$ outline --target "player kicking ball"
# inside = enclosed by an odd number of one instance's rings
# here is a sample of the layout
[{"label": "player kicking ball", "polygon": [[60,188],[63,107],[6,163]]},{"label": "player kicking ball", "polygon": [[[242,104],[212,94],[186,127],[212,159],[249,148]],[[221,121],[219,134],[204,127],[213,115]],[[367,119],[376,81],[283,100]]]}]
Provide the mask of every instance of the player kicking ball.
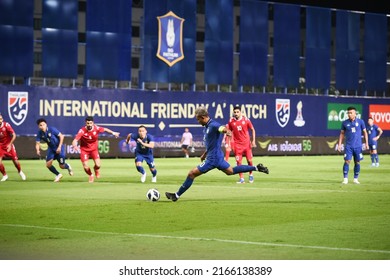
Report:
[{"label": "player kicking ball", "polygon": [[195,116],[199,124],[204,125],[204,138],[206,150],[201,157],[202,163],[196,167],[189,171],[187,178],[176,193],[165,192],[166,196],[169,200],[176,201],[191,187],[195,178],[213,169],[217,168],[227,175],[232,175],[240,173],[245,173],[253,171],[257,171],[269,174],[268,168],[259,163],[257,166],[242,165],[236,166],[233,169],[228,162],[224,158],[224,154],[221,148],[223,138],[223,134],[231,135],[231,131],[214,120],[210,118],[208,111],[205,107],[198,107],[195,112]]}]

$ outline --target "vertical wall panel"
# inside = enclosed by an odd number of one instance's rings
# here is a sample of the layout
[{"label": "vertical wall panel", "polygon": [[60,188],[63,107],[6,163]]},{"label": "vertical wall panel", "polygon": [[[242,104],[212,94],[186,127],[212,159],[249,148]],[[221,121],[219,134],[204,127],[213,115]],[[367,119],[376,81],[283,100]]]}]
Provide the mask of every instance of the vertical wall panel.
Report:
[{"label": "vertical wall panel", "polygon": [[305,62],[306,78],[306,86],[309,88],[317,88],[328,89],[330,85],[330,53],[331,31],[331,16],[330,9],[307,7],[306,10],[306,58]]},{"label": "vertical wall panel", "polygon": [[267,84],[268,66],[268,61],[267,57],[268,53],[268,4],[264,2],[260,2],[251,0],[243,0],[240,4],[240,45],[239,68],[239,85],[258,86],[264,86]]},{"label": "vertical wall panel", "polygon": [[[144,45],[142,57],[142,81],[147,82],[160,82],[191,83],[195,83],[196,63],[195,49],[196,45],[196,0],[162,0],[160,1],[144,0],[144,28],[143,41]],[[158,47],[158,34],[159,34],[157,17],[162,16],[171,11],[179,17],[184,19],[183,28],[183,49],[184,59],[176,63],[170,67],[163,61],[159,59],[156,55]]]},{"label": "vertical wall panel", "polygon": [[170,10],[174,12],[178,17],[184,18],[183,31],[183,47],[184,59],[178,62],[171,67],[168,68],[169,74],[169,82],[186,83],[195,83],[196,69],[196,4],[196,0],[168,0],[168,11]]},{"label": "vertical wall panel", "polygon": [[168,82],[168,67],[166,63],[156,57],[157,50],[158,46],[158,26],[157,17],[166,14],[167,0],[156,1],[150,0],[144,0],[144,32],[143,36],[142,65],[142,82]]},{"label": "vertical wall panel", "polygon": [[365,16],[364,45],[365,72],[366,88],[369,90],[386,90],[386,71],[387,51],[389,47],[387,40],[387,19],[385,14],[373,14],[367,13]]},{"label": "vertical wall panel", "polygon": [[111,0],[97,0],[95,1],[88,1],[87,9],[86,26],[87,30],[86,35],[86,79],[117,80],[131,80],[131,18],[132,0],[117,0],[114,6]]},{"label": "vertical wall panel", "polygon": [[337,89],[346,90],[357,90],[359,86],[359,32],[360,27],[359,14],[345,11],[338,10],[336,18],[336,85]]},{"label": "vertical wall panel", "polygon": [[233,0],[206,0],[206,8],[205,19],[206,23],[205,30],[205,72],[204,72],[206,84],[232,84],[233,78]]},{"label": "vertical wall panel", "polygon": [[274,4],[274,82],[275,86],[286,87],[296,87],[299,85],[300,67],[300,23],[300,6],[294,5]]},{"label": "vertical wall panel", "polygon": [[15,0],[11,1],[0,1],[0,75],[10,76],[31,77],[33,74],[33,23],[34,1]]},{"label": "vertical wall panel", "polygon": [[78,54],[78,0],[43,0],[42,29],[42,73],[44,77],[71,78],[77,78]]}]

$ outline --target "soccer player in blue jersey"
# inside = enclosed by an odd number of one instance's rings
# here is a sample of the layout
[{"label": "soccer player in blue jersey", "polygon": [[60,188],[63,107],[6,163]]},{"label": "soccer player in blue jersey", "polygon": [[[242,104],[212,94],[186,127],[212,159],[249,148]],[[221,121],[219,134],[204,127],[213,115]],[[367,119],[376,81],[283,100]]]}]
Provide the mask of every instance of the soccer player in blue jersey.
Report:
[{"label": "soccer player in blue jersey", "polygon": [[144,125],[138,126],[138,134],[133,134],[131,133],[127,135],[126,142],[128,144],[132,138],[132,140],[136,141],[135,158],[135,164],[136,168],[141,175],[141,181],[143,184],[146,180],[146,172],[142,166],[143,161],[145,160],[152,174],[152,183],[157,183],[157,172],[154,161],[153,150],[155,144],[153,136],[147,133],[147,129]]},{"label": "soccer player in blue jersey", "polygon": [[215,168],[219,169],[227,175],[231,175],[253,171],[257,171],[269,174],[268,168],[259,163],[257,166],[242,165],[236,166],[233,169],[228,162],[224,158],[224,154],[221,148],[224,133],[231,136],[231,131],[214,120],[210,118],[209,114],[205,107],[200,107],[195,110],[195,116],[199,124],[204,125],[204,139],[206,150],[201,157],[201,164],[189,171],[186,179],[176,193],[165,192],[167,198],[173,201],[177,201],[181,195],[191,187],[195,178]]},{"label": "soccer player in blue jersey", "polygon": [[46,166],[52,173],[56,175],[54,182],[59,182],[63,176],[53,165],[53,161],[55,158],[58,162],[61,169],[67,169],[70,176],[73,176],[73,171],[70,165],[65,162],[65,146],[63,145],[64,135],[56,128],[47,126],[47,123],[45,119],[42,118],[37,120],[37,124],[39,128],[39,130],[36,136],[36,152],[39,157],[40,155],[40,143],[43,142],[47,143],[48,147],[46,157]]},{"label": "soccer player in blue jersey", "polygon": [[356,117],[356,108],[352,107],[347,108],[348,119],[342,122],[338,145],[338,151],[341,152],[341,146],[345,137],[344,160],[343,171],[344,177],[343,184],[348,184],[349,165],[353,156],[354,160],[354,177],[353,182],[356,184],[360,184],[358,178],[360,171],[360,161],[363,160],[362,145],[362,134],[364,135],[365,143],[366,147],[368,147],[368,137],[364,121]]},{"label": "soccer player in blue jersey", "polygon": [[371,158],[372,166],[377,167],[379,166],[379,158],[377,152],[377,142],[381,135],[382,135],[383,131],[378,125],[374,124],[374,121],[372,117],[369,117],[368,120],[367,132],[368,134],[368,141],[370,153]]}]

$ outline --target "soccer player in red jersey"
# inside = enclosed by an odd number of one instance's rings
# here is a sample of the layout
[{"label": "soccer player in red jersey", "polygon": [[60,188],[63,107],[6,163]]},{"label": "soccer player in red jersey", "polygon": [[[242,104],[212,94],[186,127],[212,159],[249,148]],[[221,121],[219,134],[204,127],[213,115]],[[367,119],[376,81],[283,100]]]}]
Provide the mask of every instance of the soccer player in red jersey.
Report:
[{"label": "soccer player in red jersey", "polygon": [[[99,170],[101,166],[100,161],[100,156],[98,150],[98,136],[100,133],[107,132],[113,135],[117,138],[119,137],[119,133],[106,128],[95,125],[93,117],[89,116],[85,120],[85,126],[80,129],[72,142],[72,146],[73,146],[75,150],[80,151],[80,159],[82,163],[83,167],[85,171],[89,176],[89,182],[92,183],[94,182],[94,176],[88,164],[90,157],[94,162],[94,171],[96,178],[100,178],[100,174]],[[77,145],[79,141],[80,149]]]},{"label": "soccer player in red jersey", "polygon": [[6,172],[5,167],[2,161],[4,157],[5,158],[10,158],[13,162],[13,163],[22,179],[22,180],[26,180],[26,176],[21,169],[21,167],[17,154],[15,147],[13,144],[16,138],[16,135],[11,125],[3,120],[1,113],[0,114],[0,171],[3,176],[1,182],[8,180],[8,176]]},{"label": "soccer player in red jersey", "polygon": [[[246,117],[242,115],[241,109],[238,105],[233,108],[233,117],[228,121],[227,128],[232,131],[232,136],[234,140],[233,149],[235,156],[237,165],[241,165],[243,156],[245,156],[247,160],[248,165],[253,166],[252,158],[253,160],[252,147],[256,147],[256,143],[255,139],[256,135],[255,130],[250,120]],[[240,178],[237,183],[245,183],[243,173],[239,173]],[[254,183],[254,178],[252,172],[249,172],[249,183]],[[249,131],[251,131],[252,141],[250,136]]]}]

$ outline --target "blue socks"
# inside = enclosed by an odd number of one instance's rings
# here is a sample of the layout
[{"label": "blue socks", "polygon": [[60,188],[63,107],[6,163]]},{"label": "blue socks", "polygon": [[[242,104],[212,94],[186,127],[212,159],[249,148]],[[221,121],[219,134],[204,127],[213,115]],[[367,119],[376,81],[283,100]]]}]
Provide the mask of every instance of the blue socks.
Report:
[{"label": "blue socks", "polygon": [[357,179],[359,175],[360,171],[360,164],[355,164],[354,169],[354,178]]},{"label": "blue socks", "polygon": [[348,164],[344,162],[343,169],[344,178],[348,178],[349,168],[349,164]]},{"label": "blue socks", "polygon": [[[357,179],[359,175],[360,171],[360,163],[358,164],[355,163],[354,168],[354,178]],[[349,166],[346,162],[345,164],[344,162],[343,169],[344,178],[348,178]]]},{"label": "blue socks", "polygon": [[144,174],[145,174],[145,171],[143,167],[141,166],[136,166],[136,170],[137,169],[139,173]]},{"label": "blue socks", "polygon": [[240,166],[235,166],[233,169],[234,174],[240,173],[244,173],[252,171],[256,171],[256,167],[255,166],[243,165],[238,165]]},{"label": "blue socks", "polygon": [[176,194],[178,196],[180,196],[186,191],[190,188],[193,183],[194,179],[191,179],[191,178],[187,176],[186,180],[184,182]]},{"label": "blue socks", "polygon": [[49,170],[57,176],[59,173],[53,165],[47,168],[49,169]]}]

